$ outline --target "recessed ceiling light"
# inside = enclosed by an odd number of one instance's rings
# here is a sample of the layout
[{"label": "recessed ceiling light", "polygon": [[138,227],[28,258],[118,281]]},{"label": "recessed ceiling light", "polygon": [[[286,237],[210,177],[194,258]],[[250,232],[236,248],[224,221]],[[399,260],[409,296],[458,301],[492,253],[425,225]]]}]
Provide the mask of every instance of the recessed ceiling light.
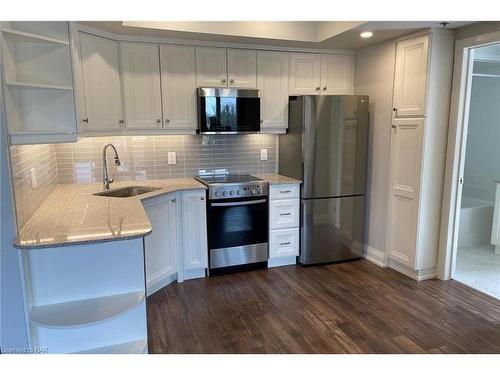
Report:
[{"label": "recessed ceiling light", "polygon": [[373,33],[370,31],[365,31],[361,33],[360,36],[362,38],[369,38],[373,36]]}]

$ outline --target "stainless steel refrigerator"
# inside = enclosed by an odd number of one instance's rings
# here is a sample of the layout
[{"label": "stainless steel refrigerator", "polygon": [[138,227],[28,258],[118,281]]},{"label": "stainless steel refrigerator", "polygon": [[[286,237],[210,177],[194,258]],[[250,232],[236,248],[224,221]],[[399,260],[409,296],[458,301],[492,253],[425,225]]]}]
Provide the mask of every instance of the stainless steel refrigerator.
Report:
[{"label": "stainless steel refrigerator", "polygon": [[368,127],[368,96],[310,95],[312,96],[290,96],[289,101],[289,127],[286,135],[279,135],[279,173],[303,181],[301,192],[301,241],[299,261],[305,265],[349,260],[361,257],[365,238],[365,206]]}]

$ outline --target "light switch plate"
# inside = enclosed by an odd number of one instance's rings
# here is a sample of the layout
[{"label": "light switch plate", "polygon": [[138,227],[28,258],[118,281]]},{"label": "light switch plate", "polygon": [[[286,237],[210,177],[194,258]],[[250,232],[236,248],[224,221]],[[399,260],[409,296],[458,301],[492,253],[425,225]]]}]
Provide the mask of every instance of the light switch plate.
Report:
[{"label": "light switch plate", "polygon": [[36,170],[35,168],[31,168],[30,170],[31,184],[33,189],[35,189],[37,186]]},{"label": "light switch plate", "polygon": [[171,165],[176,164],[176,152],[168,152],[168,164]]},{"label": "light switch plate", "polygon": [[267,153],[267,149],[261,149],[260,152],[261,157],[261,161],[264,161],[268,159]]}]

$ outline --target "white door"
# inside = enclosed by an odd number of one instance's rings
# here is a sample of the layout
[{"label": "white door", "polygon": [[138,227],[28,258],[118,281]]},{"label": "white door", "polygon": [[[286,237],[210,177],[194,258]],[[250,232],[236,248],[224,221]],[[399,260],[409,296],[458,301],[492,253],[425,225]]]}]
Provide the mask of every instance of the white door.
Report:
[{"label": "white door", "polygon": [[397,43],[394,89],[394,99],[395,117],[420,117],[425,116],[426,96],[428,61],[429,38],[428,34],[415,38],[401,41]]},{"label": "white door", "polygon": [[183,256],[184,270],[204,268],[208,267],[207,233],[206,214],[205,190],[192,190],[182,192],[182,225],[183,247]]},{"label": "white door", "polygon": [[228,87],[243,88],[256,88],[256,50],[231,49],[227,49],[227,56],[228,80]]},{"label": "white door", "polygon": [[108,130],[119,129],[124,124],[122,105],[122,98],[119,67],[118,45],[116,41],[83,33],[80,33],[80,41],[83,87],[84,110],[85,114],[83,119],[81,119],[81,128],[83,131],[90,130]]},{"label": "white door", "polygon": [[226,49],[224,48],[196,47],[196,59],[197,81],[197,87],[227,87],[227,77],[226,54]]},{"label": "white door", "polygon": [[164,129],[197,129],[196,114],[196,70],[195,47],[160,45],[161,76],[162,90]]},{"label": "white door", "polygon": [[288,128],[288,90],[289,68],[289,53],[259,51],[257,54],[257,85],[261,99],[261,130],[271,129]]},{"label": "white door", "polygon": [[412,267],[415,267],[419,201],[423,135],[425,119],[409,119],[397,119],[393,121],[393,125],[391,141],[391,161],[389,207],[388,245],[391,259]]},{"label": "white door", "polygon": [[156,129],[162,127],[161,94],[159,56],[158,45],[149,43],[120,42],[125,112],[126,128],[133,128]]},{"label": "white door", "polygon": [[151,199],[144,202],[145,209],[152,227],[152,233],[144,238],[145,244],[146,274],[147,295],[149,295],[170,283],[175,277],[178,270],[179,242],[179,233],[178,220],[179,216],[178,208],[177,195],[174,193]]},{"label": "white door", "polygon": [[293,53],[291,54],[289,90],[291,95],[312,95],[320,93],[320,85],[321,73],[320,69],[321,63],[321,55],[317,54]]},{"label": "white door", "polygon": [[350,55],[321,55],[321,90],[322,94],[353,95],[354,77],[354,56]]}]

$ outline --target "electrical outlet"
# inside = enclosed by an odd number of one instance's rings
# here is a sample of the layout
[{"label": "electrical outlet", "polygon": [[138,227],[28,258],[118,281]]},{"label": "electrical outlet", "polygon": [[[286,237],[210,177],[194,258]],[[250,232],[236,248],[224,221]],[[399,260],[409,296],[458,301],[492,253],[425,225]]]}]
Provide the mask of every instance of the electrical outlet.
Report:
[{"label": "electrical outlet", "polygon": [[176,164],[176,152],[168,152],[168,164],[171,165]]},{"label": "electrical outlet", "polygon": [[260,151],[260,155],[261,161],[264,161],[268,159],[267,153],[267,149],[261,149]]},{"label": "electrical outlet", "polygon": [[37,183],[36,170],[35,168],[31,168],[30,170],[31,184],[33,189],[35,189],[37,187]]}]

